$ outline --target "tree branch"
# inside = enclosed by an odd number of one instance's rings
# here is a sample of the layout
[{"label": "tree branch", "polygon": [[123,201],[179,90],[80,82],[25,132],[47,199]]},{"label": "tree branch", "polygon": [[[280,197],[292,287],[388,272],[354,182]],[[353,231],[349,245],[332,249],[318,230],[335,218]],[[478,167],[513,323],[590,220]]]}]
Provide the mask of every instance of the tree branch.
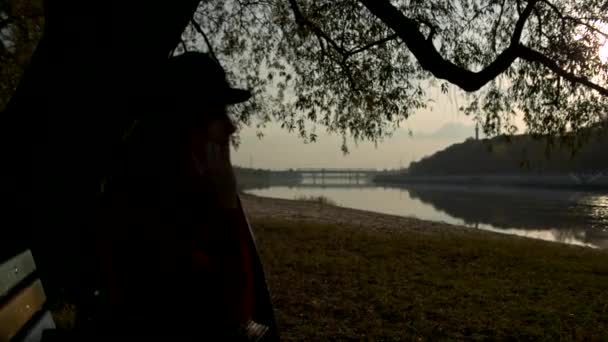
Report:
[{"label": "tree branch", "polygon": [[351,56],[369,49],[375,46],[383,44],[392,40],[394,40],[398,38],[398,34],[393,34],[374,42],[372,42],[363,46],[347,52],[346,54],[347,56]]},{"label": "tree branch", "polygon": [[324,40],[336,50],[344,59],[339,63],[349,78],[353,82],[346,61],[348,57],[389,41],[400,38],[416,58],[422,67],[433,74],[437,78],[446,80],[460,87],[466,91],[476,91],[508,69],[511,64],[518,58],[534,63],[538,63],[548,68],[556,74],[569,81],[580,84],[597,91],[604,96],[608,96],[608,89],[601,86],[585,78],[563,69],[553,60],[539,52],[521,44],[520,40],[527,20],[535,8],[535,4],[539,1],[545,2],[548,0],[529,0],[521,11],[512,34],[510,45],[496,57],[494,61],[477,73],[458,66],[450,61],[443,58],[433,44],[432,39],[428,39],[419,31],[419,22],[407,17],[387,0],[359,0],[368,10],[382,21],[396,33],[347,52],[321,29],[303,16],[295,0],[289,0],[293,12],[298,25],[310,28],[319,40]]},{"label": "tree branch", "polygon": [[502,17],[503,17],[506,0],[503,0],[498,18],[495,24],[492,29],[492,34],[493,38],[492,43],[492,48],[495,53],[496,51],[496,38],[498,30],[502,21]]},{"label": "tree branch", "polygon": [[538,31],[538,35],[539,43],[542,39],[543,35],[543,25],[541,16],[537,8],[535,8],[534,13],[538,23],[538,28],[537,33]]},{"label": "tree branch", "polygon": [[426,37],[427,40],[432,42],[435,34],[436,34],[437,30],[437,27],[429,21],[423,18],[418,18],[415,20],[426,25],[430,30],[430,32],[427,38]]},{"label": "tree branch", "polygon": [[476,19],[481,15],[483,14],[485,10],[489,8],[493,4],[488,4],[484,6],[476,11],[474,15],[468,18],[465,16],[460,16],[464,19],[466,19],[467,23],[467,25],[469,25]]},{"label": "tree branch", "polygon": [[518,20],[512,37],[510,46],[497,56],[494,61],[479,72],[474,72],[460,67],[442,57],[431,41],[426,40],[424,36],[418,29],[418,23],[414,20],[403,15],[401,11],[392,5],[389,0],[358,0],[365,6],[377,17],[390,27],[406,44],[408,48],[417,59],[422,68],[432,73],[435,77],[446,80],[460,87],[466,91],[476,91],[506,70],[518,56],[515,49],[520,39],[524,25],[531,12],[537,0],[530,0]]},{"label": "tree branch", "polygon": [[194,19],[190,19],[192,24],[195,28],[203,37],[208,48],[209,53],[213,59],[215,59],[218,63],[219,61],[214,51],[211,43],[201,26]]},{"label": "tree branch", "polygon": [[557,63],[541,53],[523,45],[519,45],[517,49],[519,57],[529,62],[536,62],[548,68],[558,75],[569,81],[576,83],[579,83],[587,87],[595,90],[604,96],[608,96],[608,88],[605,88],[583,77],[578,76],[561,68]]},{"label": "tree branch", "polygon": [[521,5],[521,0],[517,0],[516,3],[517,1],[517,6],[518,14],[520,14],[521,16],[522,12]]},{"label": "tree branch", "polygon": [[568,20],[573,22],[579,25],[584,26],[596,33],[608,38],[608,33],[604,32],[601,30],[595,27],[589,23],[584,22],[581,18],[576,18],[568,15],[564,15],[556,5],[551,3],[547,0],[537,0],[545,4],[555,12],[560,19],[564,20]]},{"label": "tree branch", "polygon": [[295,17],[296,23],[297,24],[302,27],[309,27],[312,31],[312,32],[321,37],[329,43],[337,51],[343,55],[347,52],[339,45],[327,34],[320,28],[315,24],[306,18],[302,13],[296,1],[297,0],[289,0],[290,6]]},{"label": "tree branch", "polygon": [[393,34],[374,42],[369,43],[364,46],[348,51],[346,50],[315,24],[306,18],[302,13],[298,5],[296,0],[289,0],[290,6],[295,17],[297,24],[304,27],[309,27],[314,34],[328,42],[334,49],[346,59],[351,56],[387,42],[398,38],[398,34]]},{"label": "tree branch", "polygon": [[349,66],[346,61],[349,56],[348,52],[346,51],[339,45],[327,34],[320,28],[312,22],[305,17],[300,10],[296,0],[289,0],[296,22],[296,24],[302,27],[309,27],[319,40],[323,51],[323,46],[321,43],[321,39],[326,41],[329,44],[342,56],[342,60],[337,62],[338,63],[348,78],[350,83],[353,90],[357,90],[357,86]]},{"label": "tree branch", "polygon": [[513,34],[511,40],[511,46],[516,47],[519,43],[524,27],[527,20],[533,10],[535,5],[538,0],[530,0],[526,6],[520,16],[520,17],[516,23]]}]

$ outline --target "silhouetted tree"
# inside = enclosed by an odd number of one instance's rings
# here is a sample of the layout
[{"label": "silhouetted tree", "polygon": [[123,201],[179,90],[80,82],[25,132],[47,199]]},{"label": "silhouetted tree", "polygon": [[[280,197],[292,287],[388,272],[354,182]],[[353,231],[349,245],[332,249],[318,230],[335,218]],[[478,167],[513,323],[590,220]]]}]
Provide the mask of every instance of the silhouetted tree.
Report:
[{"label": "silhouetted tree", "polygon": [[601,121],[608,108],[608,47],[606,41],[608,30],[608,3],[604,0],[457,0],[450,1],[378,0],[289,0],[231,1],[209,0],[201,3],[195,15],[195,21],[187,32],[194,45],[207,40],[222,60],[235,62],[235,76],[256,88],[258,104],[240,112],[241,120],[249,121],[254,112],[263,122],[274,116],[286,128],[296,130],[311,141],[316,139],[314,132],[307,132],[307,123],[313,122],[345,135],[372,140],[382,137],[417,109],[430,105],[426,89],[433,83],[446,93],[450,90],[468,92],[467,101],[461,110],[481,121],[487,134],[514,133],[512,116],[521,112],[530,131],[541,134],[559,135]]},{"label": "silhouetted tree", "polygon": [[[1,137],[2,173],[0,179],[3,197],[2,215],[4,222],[0,247],[1,251],[32,248],[41,269],[52,274],[55,281],[47,281],[45,287],[53,298],[60,291],[80,299],[90,297],[92,284],[97,272],[90,257],[94,247],[88,230],[95,221],[97,202],[102,198],[104,177],[108,174],[123,136],[133,122],[154,115],[167,115],[159,112],[157,104],[159,79],[166,59],[181,39],[181,34],[198,5],[199,0],[167,1],[150,1],[136,0],[108,3],[73,0],[45,1],[43,35],[15,92],[2,114]],[[11,54],[7,41],[24,45],[18,25],[24,18],[13,18],[14,0],[1,0],[0,25],[4,47],[3,56]],[[39,24],[37,20],[34,26],[24,25],[27,31]],[[19,54],[21,46],[16,44],[14,53]],[[2,91],[12,91],[10,84]],[[20,71],[13,67],[15,76]]]},{"label": "silhouetted tree", "polygon": [[508,140],[503,137],[496,137],[487,141],[468,140],[462,143],[451,145],[445,149],[411,164],[409,168],[409,174],[414,176],[445,175],[521,174],[532,174],[543,175],[577,173],[589,173],[606,172],[608,168],[608,162],[603,157],[605,149],[608,144],[608,136],[604,134],[593,134],[595,138],[587,141],[574,155],[569,146],[558,146],[553,148],[547,153],[547,141],[543,139],[535,139],[526,135],[517,135]]}]

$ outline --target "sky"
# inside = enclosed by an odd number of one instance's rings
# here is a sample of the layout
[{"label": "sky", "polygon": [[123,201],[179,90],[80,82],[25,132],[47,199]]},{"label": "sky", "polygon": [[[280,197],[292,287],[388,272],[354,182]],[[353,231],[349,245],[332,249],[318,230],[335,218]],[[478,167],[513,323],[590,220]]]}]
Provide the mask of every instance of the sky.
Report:
[{"label": "sky", "polygon": [[[337,167],[360,168],[394,169],[408,166],[410,162],[443,149],[454,143],[460,142],[475,135],[475,124],[473,119],[458,111],[458,107],[464,104],[464,99],[458,97],[453,90],[447,95],[443,94],[437,89],[429,89],[428,93],[435,102],[433,108],[420,110],[405,121],[392,137],[386,139],[375,146],[370,142],[362,142],[355,146],[352,140],[348,140],[349,154],[344,155],[340,148],[342,140],[340,136],[325,134],[323,129],[317,130],[318,142],[306,144],[298,137],[296,132],[289,133],[277,124],[269,124],[263,131],[264,137],[260,139],[256,136],[256,128],[245,128],[240,132],[241,144],[232,154],[232,163],[238,166],[279,170],[283,169],[309,167]],[[412,136],[408,134],[408,129],[412,131]]]}]

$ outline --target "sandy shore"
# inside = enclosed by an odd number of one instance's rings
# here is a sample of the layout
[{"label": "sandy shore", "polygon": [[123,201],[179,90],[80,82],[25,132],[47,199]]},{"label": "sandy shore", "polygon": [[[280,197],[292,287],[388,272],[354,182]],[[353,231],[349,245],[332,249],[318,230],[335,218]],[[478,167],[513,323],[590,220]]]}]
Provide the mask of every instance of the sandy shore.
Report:
[{"label": "sandy shore", "polygon": [[271,219],[326,224],[337,224],[360,228],[366,231],[379,232],[387,234],[406,234],[410,233],[440,235],[455,235],[470,234],[487,237],[500,238],[521,238],[515,236],[502,234],[439,222],[427,221],[415,218],[405,217],[341,207],[313,202],[262,197],[246,194],[241,194],[241,199],[248,216],[253,220],[262,219]]}]

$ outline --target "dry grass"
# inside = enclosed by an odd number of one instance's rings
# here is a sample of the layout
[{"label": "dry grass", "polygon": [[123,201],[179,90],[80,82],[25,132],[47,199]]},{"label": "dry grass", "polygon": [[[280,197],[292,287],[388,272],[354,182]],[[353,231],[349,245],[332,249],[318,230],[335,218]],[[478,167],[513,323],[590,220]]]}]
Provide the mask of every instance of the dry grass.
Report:
[{"label": "dry grass", "polygon": [[342,224],[317,224],[307,221],[271,219],[253,216],[252,221],[266,270],[283,339],[309,341],[340,340],[425,341],[448,340],[528,340],[557,341],[608,340],[608,253],[587,249],[518,238],[490,238],[482,234],[425,234],[407,231],[402,234],[390,234],[380,231],[368,231]]}]

